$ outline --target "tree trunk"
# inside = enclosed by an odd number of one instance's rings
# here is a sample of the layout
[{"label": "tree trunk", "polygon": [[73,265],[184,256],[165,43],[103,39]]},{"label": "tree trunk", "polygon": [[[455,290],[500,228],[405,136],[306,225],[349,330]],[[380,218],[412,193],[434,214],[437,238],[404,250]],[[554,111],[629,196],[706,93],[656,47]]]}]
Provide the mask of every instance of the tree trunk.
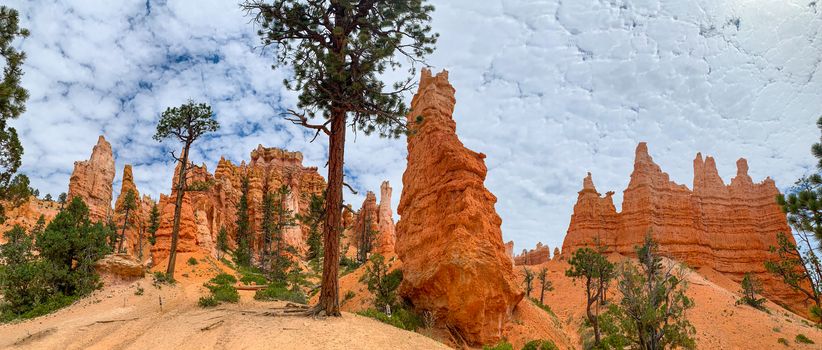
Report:
[{"label": "tree trunk", "polygon": [[128,224],[128,220],[129,208],[126,208],[123,227],[121,232],[119,245],[117,251],[118,253],[122,253],[125,237],[125,231]]},{"label": "tree trunk", "polygon": [[341,215],[343,196],[342,192],[343,178],[346,115],[344,110],[337,108],[332,111],[332,117],[328,166],[328,183],[326,197],[326,212],[323,238],[324,242],[324,256],[322,277],[321,292],[317,311],[323,311],[328,316],[340,316],[338,273],[340,253],[339,248],[339,239],[341,228]]},{"label": "tree trunk", "polygon": [[178,240],[181,214],[181,210],[185,188],[187,165],[189,150],[191,144],[187,142],[184,147],[177,184],[177,194],[175,204],[175,208],[173,225],[170,249],[169,260],[166,274],[171,280],[173,278],[176,260],[176,252]]}]

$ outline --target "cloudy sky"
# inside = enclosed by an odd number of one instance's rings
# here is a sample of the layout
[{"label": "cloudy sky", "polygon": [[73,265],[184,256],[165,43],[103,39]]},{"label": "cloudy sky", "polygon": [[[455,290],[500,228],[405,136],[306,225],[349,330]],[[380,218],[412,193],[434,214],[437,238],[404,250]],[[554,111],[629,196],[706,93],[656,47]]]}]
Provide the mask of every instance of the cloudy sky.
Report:
[{"label": "cloudy sky", "polygon": [[[720,174],[729,183],[738,157],[747,157],[755,182],[771,175],[782,189],[813,168],[809,148],[820,136],[813,123],[822,112],[822,6],[810,0],[435,0],[434,29],[442,35],[436,51],[427,61],[435,70],[447,69],[458,93],[455,117],[459,136],[469,148],[487,154],[488,187],[499,199],[496,207],[503,220],[503,239],[516,241],[517,251],[541,241],[553,247],[562,242],[584,173],[591,171],[599,191],[616,190],[618,203],[629,179],[636,143],[647,140],[652,156],[676,182],[692,186],[692,159],[697,151],[716,156]],[[237,161],[249,159],[249,152],[259,144],[304,152],[306,165],[323,166],[327,144],[323,139],[310,144],[307,131],[282,121],[279,110],[293,106],[296,96],[281,85],[289,70],[271,70],[272,53],[260,50],[253,26],[234,0],[75,0],[7,0],[3,3],[18,9],[32,36],[17,43],[28,54],[24,84],[31,94],[26,114],[12,124],[19,130],[25,149],[23,170],[42,194],[65,192],[74,161],[87,159],[100,133],[114,145],[117,168],[117,190],[124,163],[134,164],[138,189],[155,197],[169,190],[173,167],[164,147],[151,139],[161,111],[191,99],[212,104],[223,127],[216,136],[198,143],[192,159],[213,169],[221,156]],[[395,188],[394,208],[398,202],[406,152],[404,140],[387,140],[360,135],[347,144],[346,170],[359,190],[378,190],[380,181],[389,179]],[[348,202],[361,203],[362,195],[347,195]]]}]

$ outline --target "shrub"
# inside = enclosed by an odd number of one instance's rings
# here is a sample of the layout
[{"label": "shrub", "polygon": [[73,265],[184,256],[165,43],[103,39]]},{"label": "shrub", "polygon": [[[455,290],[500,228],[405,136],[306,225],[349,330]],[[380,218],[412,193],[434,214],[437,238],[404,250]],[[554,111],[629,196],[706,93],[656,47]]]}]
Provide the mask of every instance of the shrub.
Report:
[{"label": "shrub", "polygon": [[192,265],[197,265],[198,263],[197,259],[193,257],[190,257],[187,261],[188,265],[194,266]]},{"label": "shrub", "polygon": [[539,301],[533,298],[530,298],[531,302],[532,302],[537,306],[548,313],[550,315],[554,317],[556,317],[556,315],[548,305],[540,303]]},{"label": "shrub", "polygon": [[814,342],[806,336],[803,334],[798,334],[797,336],[796,334],[795,341],[798,343],[810,344],[814,344]]},{"label": "shrub", "polygon": [[305,294],[297,288],[288,289],[286,285],[282,283],[271,283],[266,289],[258,290],[255,294],[254,299],[258,300],[267,301],[283,300],[303,304],[307,302]]},{"label": "shrub", "polygon": [[493,346],[489,346],[487,345],[483,347],[483,350],[513,350],[513,345],[508,342],[504,340],[500,341],[500,342]]},{"label": "shrub", "polygon": [[744,296],[735,302],[737,305],[746,304],[760,310],[764,309],[765,298],[758,298],[757,296],[761,294],[762,290],[761,282],[754,276],[749,273],[746,273],[743,278],[741,284],[742,290],[739,292]]},{"label": "shrub", "polygon": [[163,272],[157,271],[155,271],[153,277],[153,281],[156,287],[162,284],[174,284],[176,281],[170,276]]},{"label": "shrub", "polygon": [[243,284],[248,285],[252,284],[253,283],[257,285],[266,285],[267,281],[265,277],[261,275],[257,274],[249,273],[251,274],[244,274],[240,280]]},{"label": "shrub", "polygon": [[393,326],[402,329],[410,331],[414,331],[422,325],[422,322],[418,316],[412,312],[404,308],[398,308],[390,317],[384,313],[374,309],[369,309],[362,311],[356,313],[359,315],[375,319],[379,321]]},{"label": "shrub", "polygon": [[237,281],[236,277],[232,275],[225,273],[220,273],[208,282],[213,284],[220,285],[228,285],[236,283]]},{"label": "shrub", "polygon": [[352,299],[356,296],[355,292],[351,291],[348,291],[344,296],[342,303],[343,301],[343,303],[348,301]]},{"label": "shrub", "polygon": [[783,338],[780,338],[776,341],[780,344],[782,344],[786,346],[789,346],[789,343],[787,339]]},{"label": "shrub", "polygon": [[374,254],[370,259],[370,264],[366,266],[366,270],[360,281],[366,283],[368,290],[375,296],[374,306],[379,309],[386,310],[387,313],[393,308],[397,308],[397,289],[402,281],[403,275],[401,270],[396,270],[389,272],[390,266],[386,264],[383,256],[379,254]]},{"label": "shrub", "polygon": [[140,296],[144,294],[144,289],[142,287],[138,286],[135,291],[133,295]]},{"label": "shrub", "polygon": [[199,306],[204,308],[217,306],[220,303],[213,297],[201,297],[198,302]]},{"label": "shrub", "polygon": [[219,285],[215,286],[210,286],[209,288],[212,293],[213,299],[218,302],[226,302],[235,303],[239,301],[239,294],[237,290],[231,285]]},{"label": "shrub", "polygon": [[553,341],[547,340],[533,340],[526,343],[522,348],[522,350],[559,350]]}]

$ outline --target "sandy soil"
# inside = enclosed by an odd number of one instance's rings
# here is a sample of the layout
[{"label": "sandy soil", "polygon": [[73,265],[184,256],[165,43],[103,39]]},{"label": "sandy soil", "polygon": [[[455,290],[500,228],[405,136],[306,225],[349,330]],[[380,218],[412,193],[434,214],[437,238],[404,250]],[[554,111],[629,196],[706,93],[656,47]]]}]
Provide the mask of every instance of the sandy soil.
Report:
[{"label": "sandy soil", "polygon": [[[729,280],[723,281],[721,275],[711,271],[692,271],[686,276],[689,283],[688,294],[695,300],[695,307],[687,312],[687,317],[697,330],[697,345],[699,349],[822,349],[822,331],[814,327],[805,319],[771,302],[765,304],[768,312],[762,311],[743,305],[736,305],[736,300],[740,298],[738,284]],[[563,324],[565,331],[577,349],[581,348],[579,330],[584,314],[584,292],[580,283],[575,284],[570,278],[564,276],[564,272],[568,267],[567,262],[556,260],[539,266],[529,267],[537,272],[543,266],[548,268],[550,279],[553,283],[554,290],[545,294],[545,301],[554,311]],[[799,344],[794,341],[797,334],[803,334],[814,341],[815,345]],[[779,338],[785,338],[789,344],[789,348],[777,342]],[[517,266],[516,271],[521,275],[522,268]],[[710,280],[703,276],[709,276]]]},{"label": "sandy soil", "polygon": [[[217,264],[205,262],[192,266],[185,263],[189,255],[181,254],[178,266],[178,282],[176,286],[154,287],[149,277],[129,284],[107,287],[56,313],[24,322],[0,326],[0,348],[21,349],[260,349],[264,348],[299,349],[448,349],[445,345],[419,334],[398,329],[371,319],[347,313],[341,318],[315,319],[304,317],[275,317],[262,315],[273,308],[282,307],[283,303],[266,303],[253,301],[253,291],[240,291],[241,301],[236,304],[223,304],[213,309],[202,309],[196,305],[198,298],[207,292],[201,284],[216,273]],[[134,295],[138,288],[143,288],[143,295]]]}]

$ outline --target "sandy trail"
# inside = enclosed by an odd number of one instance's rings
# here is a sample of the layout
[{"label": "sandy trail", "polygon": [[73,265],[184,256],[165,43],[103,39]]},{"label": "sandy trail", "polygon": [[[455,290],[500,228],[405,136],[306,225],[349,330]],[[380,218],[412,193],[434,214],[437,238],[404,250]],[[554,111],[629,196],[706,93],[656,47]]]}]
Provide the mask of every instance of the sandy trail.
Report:
[{"label": "sandy trail", "polygon": [[[202,283],[207,274],[191,272],[191,279],[182,276],[177,286],[163,286],[159,289],[152,285],[150,277],[130,284],[105,288],[56,313],[20,323],[0,325],[0,349],[253,349],[268,348],[291,349],[448,349],[444,345],[419,334],[402,330],[365,317],[347,313],[341,318],[315,319],[304,317],[282,317],[262,316],[263,312],[285,305],[279,302],[260,302],[253,300],[253,291],[240,291],[241,299],[238,304],[223,304],[215,308],[205,309],[196,306],[197,299],[207,292]],[[134,295],[139,286],[143,288],[143,295]]]}]

